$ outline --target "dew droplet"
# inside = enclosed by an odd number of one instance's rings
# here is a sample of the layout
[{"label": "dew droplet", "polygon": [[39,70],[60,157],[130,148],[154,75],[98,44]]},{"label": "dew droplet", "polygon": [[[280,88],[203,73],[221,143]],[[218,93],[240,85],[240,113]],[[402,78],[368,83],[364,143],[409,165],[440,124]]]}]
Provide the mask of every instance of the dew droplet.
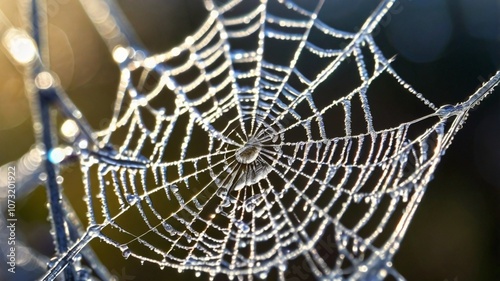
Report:
[{"label": "dew droplet", "polygon": [[244,233],[248,233],[250,231],[250,227],[247,224],[240,220],[236,220],[234,223],[234,225],[238,228]]},{"label": "dew droplet", "polygon": [[148,100],[147,96],[138,94],[134,98],[133,96],[132,104],[134,104],[140,106],[146,106],[148,104]]},{"label": "dew droplet", "polygon": [[312,221],[315,221],[317,219],[318,215],[319,214],[315,211],[314,210],[311,218]]},{"label": "dew droplet", "polygon": [[358,245],[358,241],[359,240],[355,239],[353,241],[352,249],[352,253],[355,255],[359,254],[358,253],[359,248]]},{"label": "dew droplet", "polygon": [[127,245],[122,245],[119,247],[122,253],[122,256],[126,259],[128,259],[131,254],[131,252]]},{"label": "dew droplet", "polygon": [[221,206],[217,206],[215,210],[215,213],[220,213],[222,211],[222,207]]},{"label": "dew droplet", "polygon": [[359,203],[363,197],[361,194],[355,194],[354,193],[353,198],[356,203]]},{"label": "dew droplet", "polygon": [[126,250],[122,252],[122,256],[126,259],[128,259],[131,254],[131,251],[127,249],[128,250]]},{"label": "dew droplet", "polygon": [[359,244],[359,250],[362,254],[363,253],[366,251],[366,245],[365,244],[361,244],[360,246]]},{"label": "dew droplet", "polygon": [[77,272],[78,280],[85,281],[91,281],[92,279],[90,274],[88,270],[84,268],[83,269],[79,269]]},{"label": "dew droplet", "polygon": [[402,201],[406,203],[408,200],[409,195],[408,188],[407,190],[406,188],[402,190],[401,193]]},{"label": "dew droplet", "polygon": [[225,198],[227,195],[227,191],[228,193],[227,189],[223,188],[221,188],[217,191],[217,195],[221,198]]},{"label": "dew droplet", "polygon": [[47,264],[47,269],[49,269],[53,268],[56,264],[58,260],[58,257],[56,256],[54,257],[52,257]]},{"label": "dew droplet", "polygon": [[439,117],[444,119],[456,114],[462,111],[463,109],[461,105],[452,105],[446,104],[448,105],[444,105],[437,110],[436,113]]},{"label": "dew droplet", "polygon": [[341,234],[341,244],[344,248],[345,247],[348,245],[349,236],[345,234]]},{"label": "dew droplet", "polygon": [[77,263],[81,261],[82,259],[82,254],[76,254],[72,259],[72,261]]},{"label": "dew droplet", "polygon": [[131,205],[134,205],[139,199],[139,197],[137,195],[133,194],[127,194],[126,197],[127,202]]},{"label": "dew droplet", "polygon": [[163,224],[164,229],[168,232],[169,232],[170,235],[174,235],[175,231],[175,229],[169,224],[165,222]]},{"label": "dew droplet", "polygon": [[99,235],[100,233],[100,229],[102,228],[98,225],[91,225],[88,229],[88,233],[91,237],[95,237]]},{"label": "dew droplet", "polygon": [[88,141],[84,139],[82,139],[82,140],[77,143],[79,144],[77,144],[80,149],[87,149],[88,147]]},{"label": "dew droplet", "polygon": [[62,176],[57,176],[56,181],[58,184],[62,184],[64,181],[64,177]]},{"label": "dew droplet", "polygon": [[377,276],[378,280],[382,280],[386,279],[387,273],[388,273],[386,269],[382,268],[377,274]]},{"label": "dew droplet", "polygon": [[223,207],[227,207],[231,205],[231,202],[229,198],[227,197],[225,197],[225,198],[221,204],[220,206]]},{"label": "dew droplet", "polygon": [[316,144],[318,150],[320,150],[322,147],[323,143],[321,142],[320,142]]},{"label": "dew droplet", "polygon": [[254,202],[250,202],[250,203],[245,204],[245,211],[248,212],[252,212],[255,208],[255,204],[252,203]]}]

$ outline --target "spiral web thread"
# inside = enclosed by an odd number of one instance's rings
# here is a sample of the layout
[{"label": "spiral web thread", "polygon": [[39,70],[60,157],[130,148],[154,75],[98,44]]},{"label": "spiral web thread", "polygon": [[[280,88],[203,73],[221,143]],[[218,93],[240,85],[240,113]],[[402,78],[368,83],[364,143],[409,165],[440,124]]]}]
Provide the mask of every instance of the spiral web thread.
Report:
[{"label": "spiral web thread", "polygon": [[[108,128],[96,133],[97,141],[91,144],[83,137],[78,143],[86,195],[88,226],[87,235],[119,248],[125,258],[132,257],[166,267],[196,271],[196,275],[207,274],[212,278],[218,274],[241,278],[285,278],[289,263],[302,258],[316,278],[337,279],[402,278],[391,266],[391,261],[440,158],[465,119],[468,111],[490,92],[500,79],[498,74],[462,104],[438,108],[399,77],[375,43],[371,33],[395,1],[382,1],[356,33],[334,29],[322,18],[329,13],[322,8],[324,1],[204,1],[208,16],[199,29],[180,45],[165,53],[150,55],[137,44],[121,24],[121,19],[103,11],[115,10],[111,3],[81,0],[83,6],[112,51],[121,75],[113,117]],[[407,95],[428,107],[428,114],[416,120],[403,122],[395,127],[376,129],[370,106],[370,87],[379,76],[389,77],[401,85],[401,95]],[[318,89],[344,67],[354,67],[350,90]]]}]

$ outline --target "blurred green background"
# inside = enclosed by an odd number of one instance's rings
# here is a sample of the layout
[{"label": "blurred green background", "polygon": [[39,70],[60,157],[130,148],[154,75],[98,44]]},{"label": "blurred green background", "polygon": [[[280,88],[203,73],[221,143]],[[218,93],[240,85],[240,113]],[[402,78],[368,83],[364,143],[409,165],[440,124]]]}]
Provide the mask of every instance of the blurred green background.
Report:
[{"label": "blurred green background", "polygon": [[[442,160],[394,260],[395,268],[409,280],[500,280],[500,92],[498,90],[472,112],[467,122]],[[397,55],[393,66],[402,77],[437,105],[462,101],[500,67],[500,1],[496,0],[419,0],[398,2],[373,35],[388,58]],[[104,44],[90,23],[78,2],[73,0],[47,0],[48,5],[50,65],[70,97],[95,129],[101,129],[107,126],[114,101],[119,72]],[[178,44],[202,22],[204,14],[199,1],[143,1],[123,0],[118,1],[145,45],[154,53],[166,50]],[[0,55],[0,165],[15,160],[28,151],[34,142],[28,101],[25,95],[21,71],[13,65],[2,48]],[[19,233],[34,249],[48,256],[53,255],[43,188],[38,188],[28,197],[18,201]],[[193,273],[180,273],[148,264],[141,266],[135,259],[123,260],[118,250],[103,244],[92,242],[94,247],[106,266],[123,280],[191,280],[195,278]],[[328,5],[336,6],[331,15],[340,25],[356,28],[356,18],[373,8],[373,2],[357,0],[327,0]],[[74,203],[81,219],[85,217],[80,177],[76,164],[65,171],[64,192]],[[16,1],[2,0],[0,8],[16,26],[22,26],[23,22]]]}]

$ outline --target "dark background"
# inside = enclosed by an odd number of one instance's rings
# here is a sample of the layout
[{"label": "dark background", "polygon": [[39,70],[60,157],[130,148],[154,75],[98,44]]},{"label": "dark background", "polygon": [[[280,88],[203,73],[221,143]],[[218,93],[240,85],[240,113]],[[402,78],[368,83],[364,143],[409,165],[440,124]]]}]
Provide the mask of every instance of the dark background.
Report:
[{"label": "dark background", "polygon": [[[500,280],[500,92],[498,90],[471,112],[468,120],[443,158],[407,232],[400,249],[394,259],[395,268],[409,280]],[[471,0],[447,1],[426,0],[398,2],[374,33],[375,38],[388,58],[397,54],[393,67],[403,78],[437,105],[462,101],[500,68],[500,1],[492,0],[475,1]],[[95,129],[105,128],[111,113],[119,73],[104,45],[76,1],[68,0],[48,0],[49,46],[52,70],[57,73],[64,88]],[[153,52],[159,52],[177,45],[203,21],[204,14],[197,1],[141,1],[125,0],[119,2],[146,46]],[[20,70],[13,66],[2,48],[0,55],[0,164],[15,160],[28,150],[34,142],[28,102],[25,96]],[[29,197],[18,201],[19,235],[44,255],[53,255],[43,189],[38,187]],[[147,264],[141,266],[137,260],[123,260],[118,250],[93,241],[93,246],[111,271],[122,276],[122,280],[134,276],[135,280],[191,280],[195,278],[193,273],[180,274],[175,271]],[[332,10],[332,15],[339,24],[353,29],[357,27],[357,16],[367,14],[374,6],[372,1],[345,1],[330,0],[326,4],[339,7]],[[65,193],[74,203],[82,219],[84,215],[80,176],[73,165],[65,174]],[[16,26],[23,25],[14,1],[0,1],[0,8]]]}]

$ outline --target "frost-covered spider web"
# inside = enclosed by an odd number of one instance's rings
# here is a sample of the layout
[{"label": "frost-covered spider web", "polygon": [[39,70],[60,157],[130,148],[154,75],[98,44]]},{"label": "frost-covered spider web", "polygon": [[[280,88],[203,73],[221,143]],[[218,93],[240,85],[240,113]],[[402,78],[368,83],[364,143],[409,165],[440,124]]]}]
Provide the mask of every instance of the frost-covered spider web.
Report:
[{"label": "frost-covered spider web", "polygon": [[[81,1],[111,50],[120,70],[120,80],[114,111],[109,127],[96,133],[96,140],[81,137],[77,143],[86,194],[88,230],[79,247],[95,237],[120,249],[125,258],[132,257],[159,265],[206,274],[212,278],[219,274],[235,277],[284,278],[288,263],[304,258],[316,278],[382,280],[388,275],[401,278],[391,267],[391,260],[396,251],[441,157],[465,119],[468,111],[490,92],[500,79],[498,74],[462,104],[438,107],[400,78],[391,66],[392,59],[383,55],[371,34],[395,1],[382,1],[366,19],[358,32],[336,29],[327,21],[328,9],[322,9],[325,1],[204,1],[208,16],[200,28],[180,45],[164,53],[150,54],[130,38],[118,19],[102,12],[110,7],[103,2]],[[392,127],[380,127],[373,115],[371,104],[372,86],[382,75],[401,85],[400,93],[424,105],[428,111],[416,120],[402,120]],[[334,87],[341,70],[350,73],[348,87]]]}]

